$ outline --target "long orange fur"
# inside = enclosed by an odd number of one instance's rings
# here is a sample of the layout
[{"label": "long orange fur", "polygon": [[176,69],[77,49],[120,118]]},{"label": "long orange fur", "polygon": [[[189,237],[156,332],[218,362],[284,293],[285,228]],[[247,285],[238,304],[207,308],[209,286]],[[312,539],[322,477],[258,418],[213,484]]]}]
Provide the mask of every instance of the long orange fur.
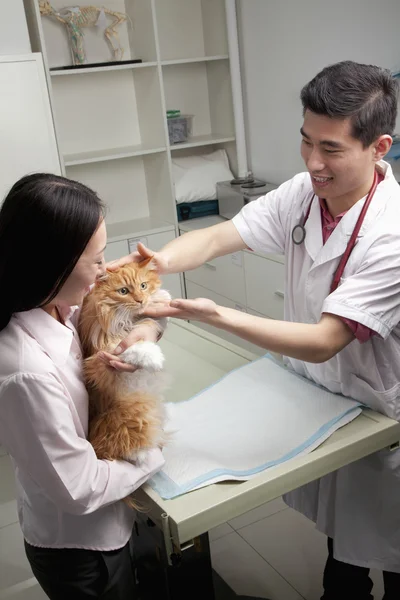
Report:
[{"label": "long orange fur", "polygon": [[84,374],[89,393],[89,439],[99,459],[126,459],[132,451],[155,447],[160,431],[163,427],[163,412],[160,408],[160,398],[140,391],[127,391],[126,380],[127,374],[120,372],[109,366],[97,354],[102,351],[112,352],[129,331],[125,329],[116,333],[114,324],[118,310],[126,309],[135,324],[147,321],[139,316],[138,311],[149,303],[157,300],[161,283],[155,271],[149,268],[148,260],[141,263],[132,263],[112,272],[108,272],[104,280],[99,280],[90,293],[86,296],[82,307],[78,328],[84,354]]}]

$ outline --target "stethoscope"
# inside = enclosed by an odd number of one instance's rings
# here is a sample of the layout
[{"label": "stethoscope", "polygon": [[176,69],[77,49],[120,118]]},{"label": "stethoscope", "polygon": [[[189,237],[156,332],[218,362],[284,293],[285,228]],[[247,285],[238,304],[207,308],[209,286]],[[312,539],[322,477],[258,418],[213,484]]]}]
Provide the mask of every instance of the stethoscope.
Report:
[{"label": "stethoscope", "polygon": [[[345,251],[342,256],[332,282],[330,292],[331,293],[337,289],[350,255],[356,243],[359,232],[365,218],[366,213],[375,193],[378,183],[378,175],[376,170],[375,170],[373,183],[363,207],[361,211]],[[306,231],[305,226],[310,214],[312,204],[315,197],[315,193],[311,200],[304,218],[303,224],[296,224],[292,231],[292,240],[295,245],[300,245],[304,242],[306,235]]]}]

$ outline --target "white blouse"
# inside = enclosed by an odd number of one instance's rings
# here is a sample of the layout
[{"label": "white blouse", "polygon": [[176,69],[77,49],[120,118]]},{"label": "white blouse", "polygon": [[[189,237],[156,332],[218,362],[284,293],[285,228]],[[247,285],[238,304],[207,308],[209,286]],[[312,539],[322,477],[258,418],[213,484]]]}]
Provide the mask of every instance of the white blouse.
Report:
[{"label": "white blouse", "polygon": [[164,462],[160,449],[151,450],[140,468],[124,461],[98,460],[91,444],[87,441],[88,425],[88,396],[82,376],[82,356],[78,333],[65,310],[63,315],[65,326],[41,309],[34,310],[16,314],[0,335],[0,442],[10,454],[15,470],[18,498],[18,514],[24,537],[32,545],[53,548],[83,548],[102,551],[117,549],[125,545],[130,537],[134,520],[134,512],[121,500],[135,490],[163,466]]}]

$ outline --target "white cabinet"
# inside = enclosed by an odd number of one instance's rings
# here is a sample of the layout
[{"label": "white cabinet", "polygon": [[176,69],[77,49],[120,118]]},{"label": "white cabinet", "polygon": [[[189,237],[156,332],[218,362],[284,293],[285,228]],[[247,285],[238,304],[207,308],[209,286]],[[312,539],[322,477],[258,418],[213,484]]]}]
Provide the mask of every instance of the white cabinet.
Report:
[{"label": "white cabinet", "polygon": [[31,54],[24,56],[0,56],[0,153],[1,157],[0,166],[0,203],[15,181],[24,175],[35,172],[48,172],[60,174],[60,165],[53,122],[42,58],[39,54]]},{"label": "white cabinet", "polygon": [[16,0],[8,1],[4,0],[1,4],[2,15],[0,21],[0,55],[9,55],[26,54],[31,52],[31,48],[24,10],[23,0]]},{"label": "white cabinet", "polygon": [[105,254],[104,252],[106,263],[111,261],[116,260],[128,254],[129,253],[128,240],[121,240],[123,241],[108,242],[106,247]]},{"label": "white cabinet", "polygon": [[271,318],[282,320],[284,316],[284,266],[281,262],[277,262],[268,258],[253,254],[250,252],[244,252],[244,267],[246,286],[247,306],[257,312]]},{"label": "white cabinet", "polygon": [[[191,298],[194,299],[200,297],[208,298],[220,305],[246,312],[245,306],[241,305],[197,284],[186,281],[186,288],[187,298]],[[218,336],[226,340],[231,343],[238,345],[256,354],[261,355],[265,354],[265,350],[230,333],[200,322],[192,322],[197,326]]]},{"label": "white cabinet", "polygon": [[218,258],[208,262],[196,269],[185,273],[185,277],[186,281],[195,283],[244,306],[246,305],[246,298],[244,268],[243,253],[239,252]]}]

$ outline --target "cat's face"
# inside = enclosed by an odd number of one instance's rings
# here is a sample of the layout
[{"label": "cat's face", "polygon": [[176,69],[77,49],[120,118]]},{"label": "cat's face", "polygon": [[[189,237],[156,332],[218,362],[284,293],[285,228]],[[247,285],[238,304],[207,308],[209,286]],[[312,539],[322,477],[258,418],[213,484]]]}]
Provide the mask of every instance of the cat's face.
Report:
[{"label": "cat's face", "polygon": [[122,267],[115,271],[107,271],[105,278],[97,282],[92,292],[95,296],[95,301],[111,306],[116,305],[120,306],[122,305],[131,310],[136,311],[144,308],[151,298],[151,296],[161,287],[161,282],[156,271],[149,266],[150,259],[137,263],[130,263]]}]

